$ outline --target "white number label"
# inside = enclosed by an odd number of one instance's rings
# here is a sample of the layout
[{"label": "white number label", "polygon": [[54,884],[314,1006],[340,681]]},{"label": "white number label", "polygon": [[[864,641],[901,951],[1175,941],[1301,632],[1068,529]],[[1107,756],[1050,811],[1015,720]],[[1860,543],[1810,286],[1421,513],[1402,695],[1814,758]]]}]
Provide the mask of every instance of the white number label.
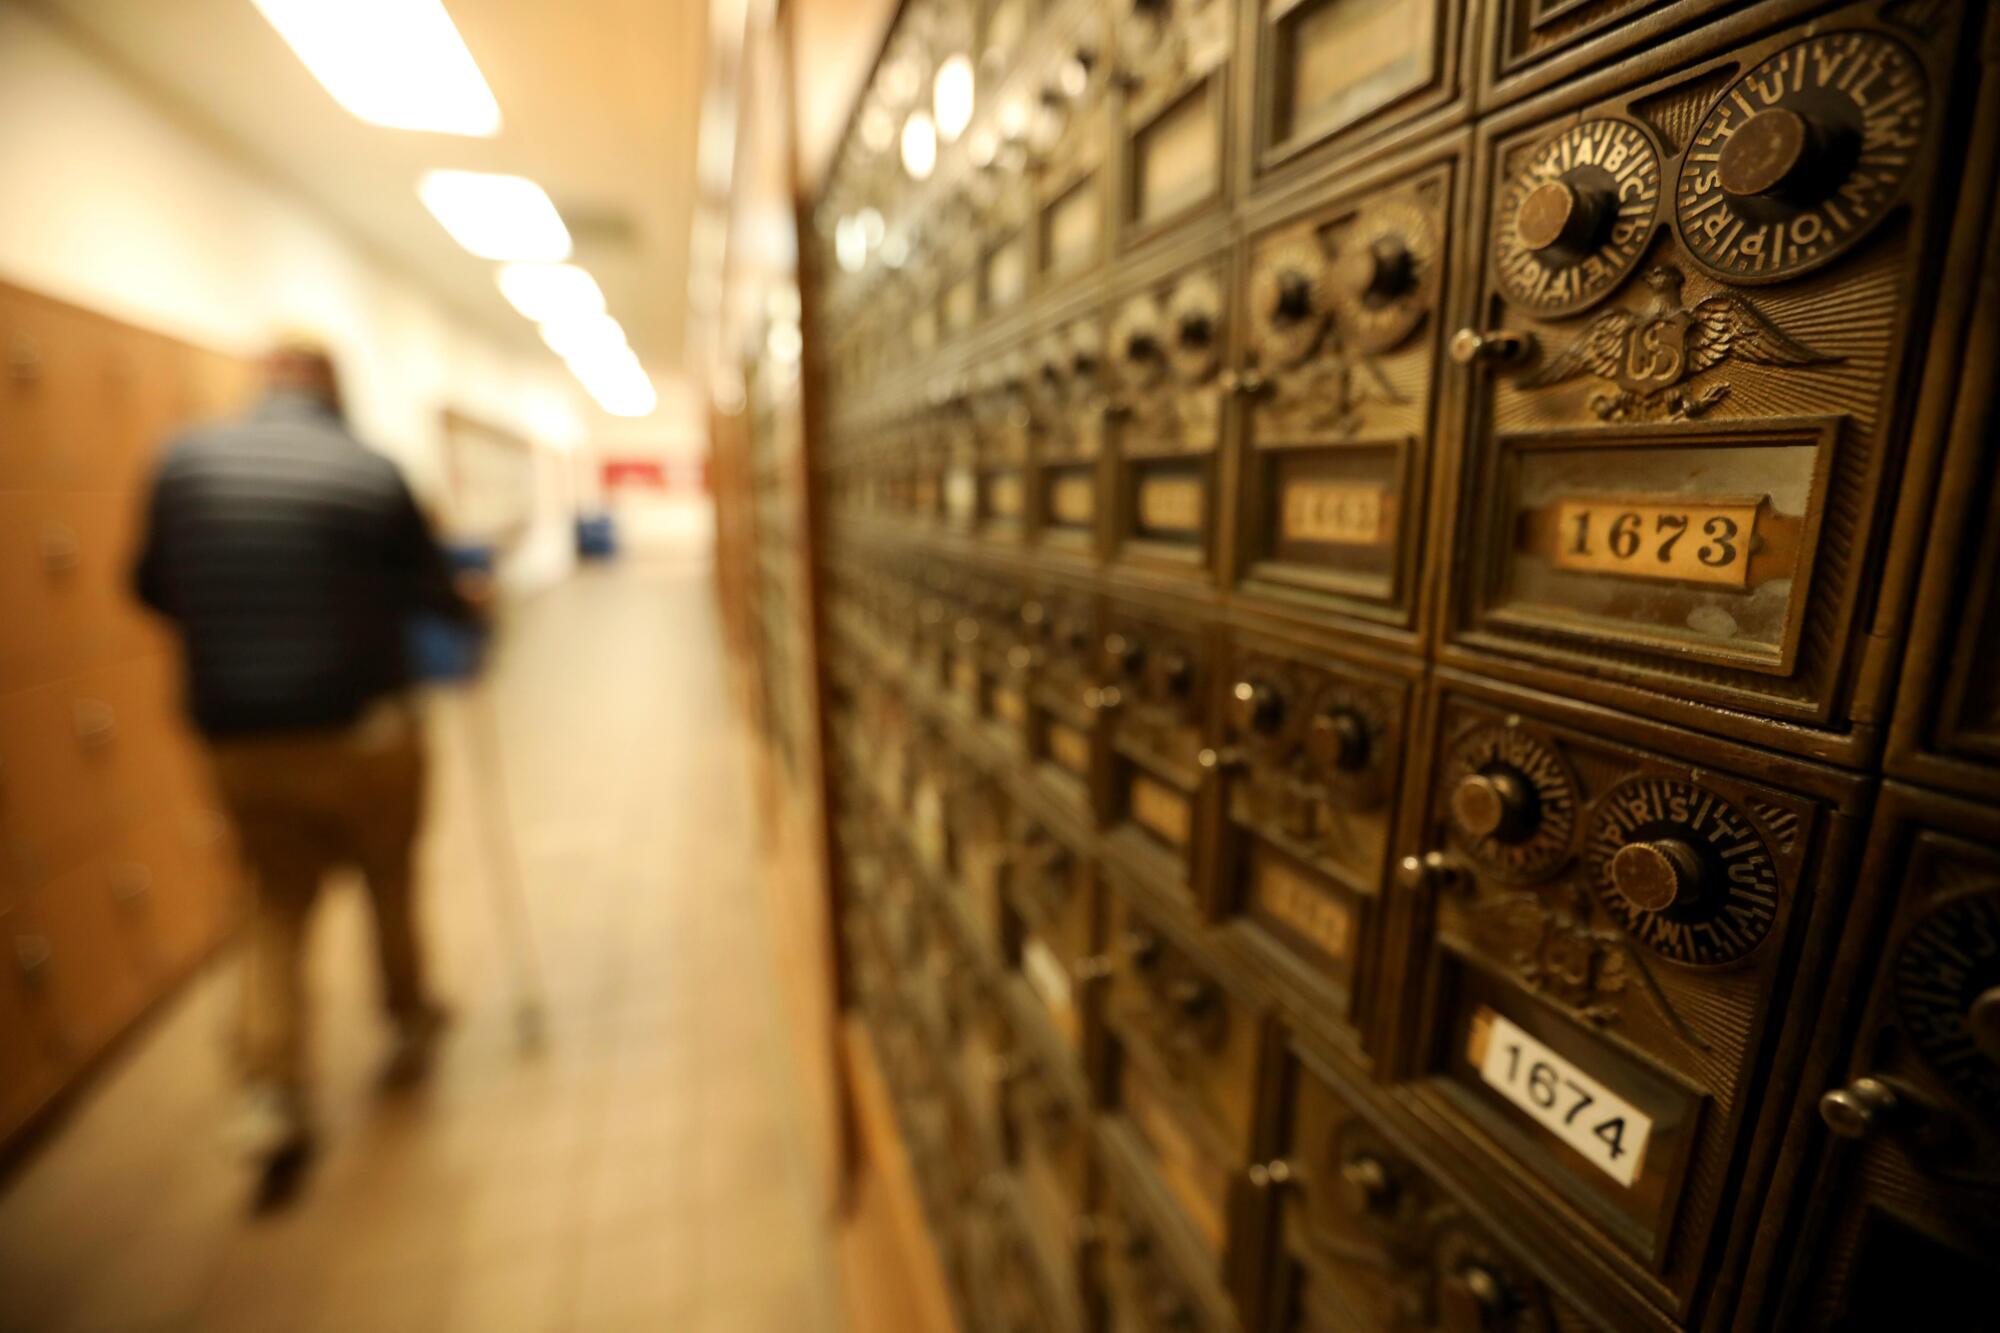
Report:
[{"label": "white number label", "polygon": [[1485,1082],[1621,1185],[1630,1186],[1641,1170],[1652,1123],[1646,1115],[1499,1014],[1483,1008],[1474,1014],[1467,1052]]}]

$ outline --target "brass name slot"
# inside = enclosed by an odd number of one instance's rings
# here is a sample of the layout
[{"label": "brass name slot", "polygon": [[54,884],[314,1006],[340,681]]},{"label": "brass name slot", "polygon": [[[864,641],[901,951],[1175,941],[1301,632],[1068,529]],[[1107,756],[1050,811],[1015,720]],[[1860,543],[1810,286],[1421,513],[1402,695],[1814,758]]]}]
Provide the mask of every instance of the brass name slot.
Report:
[{"label": "brass name slot", "polygon": [[1351,954],[1353,914],[1347,905],[1331,895],[1327,887],[1283,862],[1264,860],[1256,869],[1253,891],[1253,904],[1334,960],[1346,960]]},{"label": "brass name slot", "polygon": [[1066,272],[1085,266],[1096,254],[1102,229],[1099,194],[1093,177],[1087,176],[1049,207],[1044,220],[1045,268],[1053,272]]},{"label": "brass name slot", "polygon": [[1189,840],[1191,821],[1190,804],[1184,795],[1148,777],[1134,776],[1129,785],[1129,808],[1133,820],[1174,846],[1185,846]]},{"label": "brass name slot", "polygon": [[1052,519],[1061,524],[1079,526],[1089,523],[1094,513],[1095,491],[1093,480],[1088,476],[1069,475],[1056,478],[1051,484],[1049,492],[1049,508]]},{"label": "brass name slot", "polygon": [[1017,474],[1008,473],[989,477],[987,495],[989,512],[995,516],[1005,518],[1018,518],[1023,508],[1023,492],[1021,480]]},{"label": "brass name slot", "polygon": [[1218,163],[1220,135],[1211,88],[1203,81],[1141,132],[1135,142],[1135,187],[1132,214],[1137,221],[1150,221],[1200,201],[1214,189]]},{"label": "brass name slot", "polygon": [[1379,546],[1389,542],[1393,532],[1392,504],[1386,486],[1367,483],[1296,480],[1284,484],[1280,515],[1280,531],[1284,540],[1345,545]]},{"label": "brass name slot", "polygon": [[[1707,584],[1745,590],[1751,585],[1754,564],[1768,577],[1778,572],[1770,566],[1778,544],[1771,540],[1773,528],[1785,525],[1769,511],[1765,497],[1712,499],[1607,495],[1566,497],[1540,511],[1540,521],[1529,524],[1535,548],[1546,552],[1555,568],[1646,580]],[[1794,540],[1782,542],[1787,570]]]},{"label": "brass name slot", "polygon": [[979,696],[980,674],[976,662],[963,658],[958,658],[952,663],[951,678],[955,690],[976,705]]},{"label": "brass name slot", "polygon": [[991,704],[995,717],[1012,725],[1021,725],[1026,719],[1026,703],[1020,692],[1010,688],[996,686],[991,693]]},{"label": "brass name slot", "polygon": [[1198,480],[1181,477],[1144,478],[1138,483],[1136,499],[1137,517],[1141,528],[1148,531],[1190,535],[1198,535],[1201,530],[1204,510],[1204,485]]},{"label": "brass name slot", "polygon": [[1385,106],[1431,77],[1435,4],[1408,5],[1395,0],[1309,0],[1280,19],[1279,121],[1281,138],[1306,129],[1332,129],[1351,124]]},{"label": "brass name slot", "polygon": [[1159,1160],[1161,1178],[1210,1247],[1220,1249],[1224,1240],[1228,1183],[1225,1171],[1201,1153],[1177,1116],[1155,1094],[1151,1087],[1128,1075],[1125,1090],[1125,1105],[1141,1134]]},{"label": "brass name slot", "polygon": [[976,511],[977,493],[977,478],[968,470],[955,469],[946,475],[944,482],[945,507],[949,516],[958,520],[970,520]]},{"label": "brass name slot", "polygon": [[945,319],[948,326],[954,330],[961,330],[970,326],[977,312],[978,300],[978,289],[973,279],[965,278],[947,290],[945,301]]},{"label": "brass name slot", "polygon": [[1051,723],[1048,728],[1047,738],[1050,757],[1061,767],[1080,776],[1087,776],[1090,769],[1091,745],[1087,735],[1071,727],[1057,723]]}]

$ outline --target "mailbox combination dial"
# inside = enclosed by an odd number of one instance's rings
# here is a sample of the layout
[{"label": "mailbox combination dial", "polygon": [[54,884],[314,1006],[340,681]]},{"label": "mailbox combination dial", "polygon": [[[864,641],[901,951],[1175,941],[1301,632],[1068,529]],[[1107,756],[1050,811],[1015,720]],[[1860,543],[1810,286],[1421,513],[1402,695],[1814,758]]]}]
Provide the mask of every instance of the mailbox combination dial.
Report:
[{"label": "mailbox combination dial", "polygon": [[1550,745],[1516,726],[1496,725],[1478,728],[1456,745],[1446,766],[1451,822],[1466,852],[1488,874],[1507,882],[1532,882],[1550,876],[1569,859],[1576,822],[1576,788],[1567,766]]},{"label": "mailbox combination dial", "polygon": [[1772,932],[1782,899],[1775,859],[1757,824],[1720,795],[1687,779],[1651,776],[1627,779],[1600,799],[1588,850],[1592,879],[1605,910],[1629,933],[1669,959],[1694,966],[1731,963],[1751,953]]}]

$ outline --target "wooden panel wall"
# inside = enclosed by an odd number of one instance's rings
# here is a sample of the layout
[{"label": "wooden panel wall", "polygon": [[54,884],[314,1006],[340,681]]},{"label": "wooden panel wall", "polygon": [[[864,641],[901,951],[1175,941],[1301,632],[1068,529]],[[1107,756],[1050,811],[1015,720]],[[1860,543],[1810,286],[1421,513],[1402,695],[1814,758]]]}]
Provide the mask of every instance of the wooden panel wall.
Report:
[{"label": "wooden panel wall", "polygon": [[191,737],[180,715],[178,665],[172,638],[130,596],[128,574],[152,458],[176,428],[241,409],[253,390],[253,366],[17,288],[0,286],[0,685],[0,1143],[0,1160],[14,1155],[37,1120],[133,1023],[211,951],[229,921],[234,861]]}]

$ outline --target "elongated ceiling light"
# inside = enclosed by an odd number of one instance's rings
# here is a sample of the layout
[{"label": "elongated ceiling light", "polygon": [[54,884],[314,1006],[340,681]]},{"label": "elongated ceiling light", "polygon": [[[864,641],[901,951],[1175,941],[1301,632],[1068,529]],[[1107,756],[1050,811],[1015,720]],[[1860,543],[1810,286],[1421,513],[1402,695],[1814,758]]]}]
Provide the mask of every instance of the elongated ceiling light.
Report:
[{"label": "elongated ceiling light", "polygon": [[598,314],[605,310],[605,298],[597,283],[587,271],[573,264],[517,263],[504,264],[497,273],[497,282],[502,295],[523,317],[538,324]]},{"label": "elongated ceiling light", "polygon": [[366,123],[396,129],[490,137],[502,127],[500,107],[440,0],[252,0],[309,71],[342,107]]},{"label": "elongated ceiling light", "polygon": [[457,243],[480,258],[509,261],[559,261],[568,258],[572,241],[553,203],[538,184],[518,176],[451,170],[432,170],[419,183],[419,197]]},{"label": "elongated ceiling light", "polygon": [[541,325],[539,331],[544,342],[558,355],[569,361],[574,361],[627,349],[626,336],[618,320],[606,314],[598,313],[553,320]]},{"label": "elongated ceiling light", "polygon": [[904,168],[913,179],[920,181],[929,178],[936,163],[938,143],[935,125],[927,111],[919,110],[910,114],[903,126],[901,137],[901,158]]},{"label": "elongated ceiling light", "polygon": [[952,55],[939,65],[934,81],[933,111],[939,134],[947,142],[955,142],[969,125],[974,111],[976,78],[973,64],[969,57],[961,53]]}]

